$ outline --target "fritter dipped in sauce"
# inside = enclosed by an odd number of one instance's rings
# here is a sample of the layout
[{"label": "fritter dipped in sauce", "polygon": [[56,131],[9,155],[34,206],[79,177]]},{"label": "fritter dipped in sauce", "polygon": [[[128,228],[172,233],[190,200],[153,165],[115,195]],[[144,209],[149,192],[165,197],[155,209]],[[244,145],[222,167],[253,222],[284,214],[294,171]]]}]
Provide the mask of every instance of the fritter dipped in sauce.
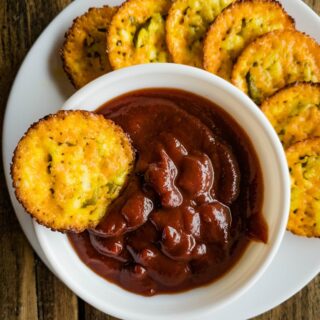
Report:
[{"label": "fritter dipped in sauce", "polygon": [[132,170],[135,156],[132,146],[127,136],[120,127],[101,115],[83,110],[61,110],[56,113],[47,116],[32,125],[21,139],[15,149],[11,167],[11,173],[17,199],[31,216],[39,223],[53,230],[63,232],[67,231],[80,232],[96,226],[105,214],[108,207],[126,185],[127,179]]},{"label": "fritter dipped in sauce", "polygon": [[126,94],[107,103],[98,110],[121,127],[128,133],[137,152],[135,168],[126,188],[110,207],[108,213],[96,228],[80,234],[69,234],[69,239],[82,261],[98,274],[130,291],[144,295],[150,295],[187,290],[211,282],[224,274],[238,261],[251,239],[267,242],[267,227],[261,213],[263,194],[263,182],[258,160],[249,139],[239,126],[226,113],[209,101],[184,91],[167,89],[150,89]]}]

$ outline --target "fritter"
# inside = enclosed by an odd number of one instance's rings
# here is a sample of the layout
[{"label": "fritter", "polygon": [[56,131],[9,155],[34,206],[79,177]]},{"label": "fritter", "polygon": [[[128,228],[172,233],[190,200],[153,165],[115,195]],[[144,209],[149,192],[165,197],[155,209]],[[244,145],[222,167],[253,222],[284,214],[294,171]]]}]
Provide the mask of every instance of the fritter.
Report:
[{"label": "fritter", "polygon": [[320,138],[313,138],[292,145],[286,152],[291,178],[291,202],[290,215],[287,229],[298,235],[310,237],[320,237],[320,161]]},{"label": "fritter", "polygon": [[203,40],[210,25],[222,10],[235,0],[200,0],[196,1],[192,0],[175,0],[170,8],[166,24],[167,38],[167,45],[174,62],[177,63],[185,64],[201,68],[203,64]]},{"label": "fritter", "polygon": [[78,111],[61,111],[40,120],[29,128],[16,147],[11,168],[11,173],[17,198],[29,214],[41,224],[55,230],[80,232],[88,228],[95,227],[105,214],[109,205],[118,195],[124,185],[133,165],[134,153],[128,138],[121,128],[102,116],[91,112],[76,110]]},{"label": "fritter", "polygon": [[233,66],[236,60],[244,48],[250,43],[258,37],[270,31],[288,29],[294,29],[294,20],[288,15],[277,1],[273,0],[242,0],[233,3],[225,9],[222,12],[215,20],[208,32],[204,42],[204,68],[210,72],[218,75],[226,80],[230,81]]},{"label": "fritter", "polygon": [[75,88],[79,89],[94,79],[112,70],[107,55],[106,34],[108,31],[112,16],[114,15],[118,8],[105,6],[101,8],[92,8],[83,15],[74,20],[73,24],[66,34],[64,44],[60,52],[64,68]]},{"label": "fritter", "polygon": [[154,62],[170,62],[170,56],[166,47],[165,36],[165,19],[171,4],[171,0],[128,0],[122,5],[114,16],[112,20],[107,38],[107,42],[109,58],[112,68],[117,69],[131,65]]},{"label": "fritter", "polygon": [[257,39],[246,47],[238,59],[232,71],[232,83],[247,94],[258,104],[274,93],[288,84],[298,81],[303,81],[320,82],[320,46],[310,37],[300,32],[293,30],[284,30],[282,31],[273,31]]},{"label": "fritter", "polygon": [[320,83],[302,83],[304,82],[291,85],[279,91],[274,95],[267,99],[262,103],[261,108],[275,129],[284,147],[286,148],[295,143],[313,137],[320,137]]}]

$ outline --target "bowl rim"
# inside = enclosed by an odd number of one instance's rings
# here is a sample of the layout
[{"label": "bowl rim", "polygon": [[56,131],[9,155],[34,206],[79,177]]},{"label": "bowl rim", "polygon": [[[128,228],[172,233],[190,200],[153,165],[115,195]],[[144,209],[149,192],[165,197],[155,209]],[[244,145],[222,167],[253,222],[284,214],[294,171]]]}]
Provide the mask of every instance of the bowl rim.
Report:
[{"label": "bowl rim", "polygon": [[[201,311],[201,315],[208,314],[213,311],[226,305],[239,297],[252,286],[262,275],[268,267],[273,259],[279,248],[285,232],[289,213],[290,201],[290,179],[285,154],[277,135],[269,122],[260,109],[256,106],[252,100],[241,91],[225,80],[201,69],[188,66],[168,63],[155,63],[153,64],[146,64],[129,67],[114,71],[100,77],[91,82],[72,95],[64,104],[62,109],[71,109],[71,106],[79,104],[79,101],[84,100],[88,97],[105,86],[105,82],[117,82],[124,78],[132,78],[152,74],[174,73],[176,75],[198,77],[214,86],[229,92],[233,96],[257,119],[260,127],[262,126],[266,132],[277,157],[277,164],[280,169],[281,177],[278,178],[282,183],[283,201],[281,211],[283,213],[279,220],[278,232],[275,240],[259,269],[251,276],[244,286],[237,288],[236,292],[232,293],[229,298],[217,302]],[[125,309],[119,310],[110,305],[106,308],[98,303],[90,296],[90,292],[86,292],[70,279],[70,277],[60,268],[54,256],[50,254],[45,244],[42,240],[44,232],[50,231],[34,222],[36,235],[46,257],[54,269],[55,274],[73,291],[84,300],[88,302],[100,310],[121,318],[132,319],[151,319],[150,315],[146,316],[142,314],[128,314]],[[244,131],[247,132],[245,128],[233,116],[233,118]],[[92,108],[82,108],[85,110],[95,110],[96,106]],[[260,156],[256,150],[257,158],[261,160]],[[180,319],[180,315],[174,315],[176,319]],[[248,134],[254,149],[255,145]],[[181,319],[187,319],[184,313]],[[155,315],[154,319],[161,319],[163,316],[159,318]],[[151,298],[167,295],[157,295]],[[101,279],[109,284],[108,280]],[[196,317],[193,313],[189,316]],[[167,86],[159,86],[164,89]],[[121,288],[124,292],[128,293],[127,291]],[[175,295],[171,294],[169,296],[173,297]]]}]

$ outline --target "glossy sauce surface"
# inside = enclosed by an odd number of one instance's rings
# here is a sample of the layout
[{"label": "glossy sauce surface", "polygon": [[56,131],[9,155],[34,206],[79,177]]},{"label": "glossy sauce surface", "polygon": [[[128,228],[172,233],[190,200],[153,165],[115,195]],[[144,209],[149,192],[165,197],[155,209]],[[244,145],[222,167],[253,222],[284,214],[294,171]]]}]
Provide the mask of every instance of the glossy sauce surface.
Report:
[{"label": "glossy sauce surface", "polygon": [[107,214],[95,229],[79,234],[69,234],[69,239],[82,261],[98,274],[128,290],[144,295],[150,295],[187,290],[211,282],[225,273],[238,261],[251,239],[267,242],[267,228],[261,212],[263,193],[263,182],[258,160],[248,137],[238,125],[224,112],[214,104],[200,97],[180,90],[164,89],[149,89],[129,93],[110,101],[96,111],[119,124],[129,135],[136,150],[136,165],[126,187],[109,209]]}]

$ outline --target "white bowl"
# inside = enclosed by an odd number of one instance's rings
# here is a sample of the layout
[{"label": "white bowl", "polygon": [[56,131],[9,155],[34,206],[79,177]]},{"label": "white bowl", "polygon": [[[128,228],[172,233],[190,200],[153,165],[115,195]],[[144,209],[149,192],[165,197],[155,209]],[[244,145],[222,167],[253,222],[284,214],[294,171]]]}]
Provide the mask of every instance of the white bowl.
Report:
[{"label": "white bowl", "polygon": [[248,97],[226,81],[202,70],[186,66],[173,64],[150,64],[136,66],[112,72],[95,80],[74,94],[64,105],[63,109],[79,109],[94,110],[109,100],[120,95],[137,89],[148,88],[174,88],[186,90],[195,93],[212,101],[229,113],[246,132],[250,138],[258,156],[262,170],[264,187],[263,213],[269,228],[269,239],[268,244],[251,242],[244,254],[234,267],[221,278],[211,284],[182,293],[157,295],[152,297],[144,297],[129,292],[103,279],[82,263],[68,241],[66,236],[43,227],[35,223],[35,230],[41,246],[56,275],[72,290],[85,301],[104,312],[123,319],[151,320],[156,319],[202,319],[220,307],[239,297],[257,281],[274,258],[284,234],[288,217],[290,198],[290,186],[289,175],[285,156],[280,142],[275,132],[261,111]]}]

